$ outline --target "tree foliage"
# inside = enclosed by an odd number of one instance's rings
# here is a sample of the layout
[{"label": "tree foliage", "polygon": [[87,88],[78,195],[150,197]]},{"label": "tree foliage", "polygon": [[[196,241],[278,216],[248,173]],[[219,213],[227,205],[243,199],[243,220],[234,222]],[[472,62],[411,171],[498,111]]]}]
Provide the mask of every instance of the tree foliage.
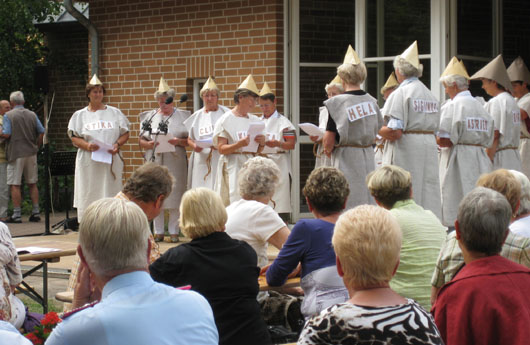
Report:
[{"label": "tree foliage", "polygon": [[59,12],[60,2],[45,0],[0,0],[0,99],[7,99],[11,91],[20,90],[24,93],[28,107],[36,108],[42,99],[42,95],[34,87],[34,69],[36,65],[45,65],[47,53],[42,33],[35,28],[34,21],[41,21]]}]

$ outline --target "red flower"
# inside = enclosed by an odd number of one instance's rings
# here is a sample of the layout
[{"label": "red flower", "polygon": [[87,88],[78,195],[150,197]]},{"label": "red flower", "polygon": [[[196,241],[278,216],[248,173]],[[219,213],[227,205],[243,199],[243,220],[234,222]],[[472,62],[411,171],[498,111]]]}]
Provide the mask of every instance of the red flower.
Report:
[{"label": "red flower", "polygon": [[46,314],[41,321],[41,324],[46,327],[53,326],[62,321],[56,312],[50,312]]}]

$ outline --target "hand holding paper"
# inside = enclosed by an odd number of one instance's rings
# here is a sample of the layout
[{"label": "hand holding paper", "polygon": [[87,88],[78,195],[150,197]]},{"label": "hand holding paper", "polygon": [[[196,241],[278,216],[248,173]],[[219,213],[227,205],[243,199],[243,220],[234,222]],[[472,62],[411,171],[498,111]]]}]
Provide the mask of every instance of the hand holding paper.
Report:
[{"label": "hand holding paper", "polygon": [[112,164],[112,154],[108,152],[108,151],[113,149],[113,145],[110,145],[95,139],[91,142],[99,147],[96,151],[93,151],[91,155],[91,159],[94,161],[103,163],[108,164]]},{"label": "hand holding paper", "polygon": [[323,137],[324,133],[324,130],[323,130],[317,126],[311,123],[300,123],[299,125],[300,129],[301,129],[310,136],[317,136],[320,138],[319,139]]}]

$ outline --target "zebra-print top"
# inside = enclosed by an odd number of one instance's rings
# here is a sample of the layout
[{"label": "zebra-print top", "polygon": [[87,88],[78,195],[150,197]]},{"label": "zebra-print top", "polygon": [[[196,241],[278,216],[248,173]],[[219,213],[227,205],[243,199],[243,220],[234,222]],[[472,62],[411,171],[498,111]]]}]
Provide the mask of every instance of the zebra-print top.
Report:
[{"label": "zebra-print top", "polygon": [[318,315],[311,318],[306,324],[298,341],[298,345],[313,344],[411,344],[443,344],[440,334],[430,314],[412,299],[408,299],[408,303],[389,307],[367,307],[355,305],[346,302],[335,305],[324,310]]}]

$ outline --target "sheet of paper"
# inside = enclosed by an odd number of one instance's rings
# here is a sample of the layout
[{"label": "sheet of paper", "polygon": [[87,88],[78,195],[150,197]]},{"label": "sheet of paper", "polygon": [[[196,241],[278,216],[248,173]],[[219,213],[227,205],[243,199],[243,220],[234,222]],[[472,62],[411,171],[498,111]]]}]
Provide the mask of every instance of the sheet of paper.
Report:
[{"label": "sheet of paper", "polygon": [[93,143],[99,146],[99,148],[97,151],[93,151],[91,157],[93,161],[99,162],[107,164],[112,164],[112,154],[107,151],[113,149],[113,145],[110,145],[102,142],[98,140],[93,140],[92,144]]},{"label": "sheet of paper", "polygon": [[19,247],[21,248],[17,248],[17,253],[20,254],[40,254],[44,253],[60,251],[60,249],[53,248],[37,247]]},{"label": "sheet of paper", "polygon": [[204,149],[205,148],[211,148],[209,147],[213,146],[213,141],[211,137],[207,139],[203,139],[197,140],[195,142],[196,146],[200,147]]},{"label": "sheet of paper", "polygon": [[301,129],[310,136],[317,136],[320,138],[319,139],[324,135],[324,131],[322,129],[315,125],[311,123],[300,123],[299,125],[300,129]]},{"label": "sheet of paper", "polygon": [[158,134],[154,133],[150,136],[159,144],[156,147],[155,153],[175,152],[175,145],[169,143],[168,141],[174,138],[174,136],[170,134]]},{"label": "sheet of paper", "polygon": [[243,153],[244,152],[257,152],[259,144],[255,141],[254,140],[257,135],[262,134],[263,134],[263,130],[265,129],[265,123],[261,121],[255,121],[257,122],[252,122],[249,124],[249,128],[246,133],[250,136],[250,144],[242,148]]}]

